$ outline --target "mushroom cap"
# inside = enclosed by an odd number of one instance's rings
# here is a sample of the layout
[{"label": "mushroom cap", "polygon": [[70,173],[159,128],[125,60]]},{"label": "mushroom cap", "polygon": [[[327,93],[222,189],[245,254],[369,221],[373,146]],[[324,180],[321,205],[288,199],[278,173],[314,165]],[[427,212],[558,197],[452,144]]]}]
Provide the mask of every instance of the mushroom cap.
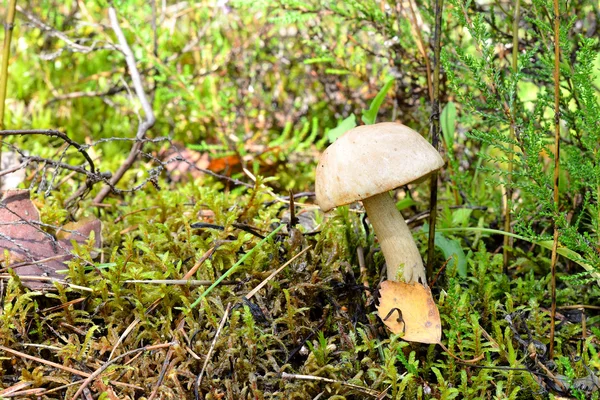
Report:
[{"label": "mushroom cap", "polygon": [[359,126],[348,131],[327,148],[320,158],[316,173],[316,202],[325,211],[379,194],[410,183],[424,177],[443,166],[444,162],[438,152],[417,132],[402,124],[389,122],[370,125]]}]

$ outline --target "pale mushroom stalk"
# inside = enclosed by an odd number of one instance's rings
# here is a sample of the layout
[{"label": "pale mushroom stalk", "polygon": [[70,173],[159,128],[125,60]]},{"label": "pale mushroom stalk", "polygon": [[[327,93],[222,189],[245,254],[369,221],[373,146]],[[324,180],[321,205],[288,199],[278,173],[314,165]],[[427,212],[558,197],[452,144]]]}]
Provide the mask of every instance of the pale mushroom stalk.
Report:
[{"label": "pale mushroom stalk", "polygon": [[427,287],[425,271],[421,257],[410,230],[401,214],[396,207],[395,203],[388,193],[385,192],[362,200],[363,204],[380,244],[387,266],[387,279],[392,281],[419,282]]}]

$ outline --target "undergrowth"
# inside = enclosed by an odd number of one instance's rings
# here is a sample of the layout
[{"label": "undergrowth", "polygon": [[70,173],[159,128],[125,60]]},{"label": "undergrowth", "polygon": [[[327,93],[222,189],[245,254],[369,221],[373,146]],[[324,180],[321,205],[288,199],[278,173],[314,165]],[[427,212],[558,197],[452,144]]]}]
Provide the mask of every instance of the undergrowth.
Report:
[{"label": "undergrowth", "polygon": [[[104,222],[100,256],[92,242],[75,246],[77,256],[63,270],[71,285],[54,284],[51,291],[33,291],[25,287],[3,256],[0,311],[0,345],[22,355],[0,351],[0,391],[24,381],[28,388],[45,388],[42,398],[72,398],[81,383],[72,370],[89,374],[110,363],[90,388],[99,398],[314,399],[404,398],[409,399],[543,399],[560,395],[594,399],[599,398],[598,299],[600,159],[597,153],[600,131],[598,40],[593,37],[599,7],[585,0],[572,7],[561,1],[560,127],[562,144],[559,206],[552,201],[553,63],[552,1],[521,2],[516,26],[509,4],[448,0],[444,10],[441,101],[445,106],[441,118],[446,169],[441,175],[435,277],[429,277],[441,315],[444,346],[409,343],[388,332],[376,315],[377,288],[385,264],[368,221],[359,205],[342,206],[325,216],[313,202],[314,168],[320,152],[340,134],[360,121],[356,116],[401,121],[422,132],[428,132],[430,89],[426,61],[433,11],[428,3],[412,1],[413,11],[398,2],[285,1],[225,2],[217,6],[164,9],[155,37],[147,16],[153,12],[146,2],[120,2],[118,10],[137,57],[158,118],[151,137],[171,139],[150,144],[119,186],[129,190],[145,178],[172,144],[209,157],[211,174],[165,173],[152,185],[110,197],[101,208],[91,202],[97,187],[73,209],[62,206],[82,181],[66,171],[43,167],[31,172],[27,181],[44,223],[56,226],[94,214]],[[129,94],[129,78],[120,54],[103,47],[88,53],[75,52],[60,38],[24,16],[16,25],[18,56],[11,63],[7,107],[6,128],[59,128],[87,147],[103,171],[115,171],[126,156],[126,141],[109,139],[131,137],[138,117]],[[95,22],[105,18],[101,4],[73,9],[68,1],[45,1],[26,9],[56,30],[103,45],[112,40],[109,31]],[[427,241],[428,189],[422,184],[396,190],[397,206],[408,220],[423,256]],[[560,230],[555,357],[549,357],[551,231],[555,222]],[[78,164],[80,155],[62,151],[54,138],[16,137],[3,146]],[[214,289],[207,288],[249,253],[248,257]],[[309,249],[272,278],[268,276],[309,245]],[[506,214],[514,242],[504,241]],[[382,101],[380,112],[367,109],[374,98]],[[266,285],[250,298],[249,293],[266,279]],[[283,224],[283,228],[269,240],[260,241]],[[73,370],[41,364],[42,359]],[[291,202],[289,189],[299,194]],[[513,57],[510,42],[519,48]]]}]

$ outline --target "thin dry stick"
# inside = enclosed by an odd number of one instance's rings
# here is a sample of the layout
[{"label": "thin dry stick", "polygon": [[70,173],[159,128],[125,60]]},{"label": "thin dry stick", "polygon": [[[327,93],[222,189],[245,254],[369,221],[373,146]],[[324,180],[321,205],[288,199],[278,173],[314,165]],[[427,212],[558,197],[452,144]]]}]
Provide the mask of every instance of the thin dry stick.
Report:
[{"label": "thin dry stick", "polygon": [[[90,288],[77,285],[58,279],[50,277],[35,276],[31,276],[25,275],[27,276],[19,276],[20,281],[29,281],[50,282],[48,283],[56,282],[62,285],[68,286],[74,289],[90,292],[94,292],[94,290]],[[12,278],[12,276],[8,274],[0,274],[0,280],[8,280]],[[114,295],[111,291],[109,294]]]},{"label": "thin dry stick", "polygon": [[[2,63],[0,67],[0,130],[4,130],[4,124],[3,122],[4,118],[8,71],[8,66],[10,54],[10,46],[14,24],[16,4],[16,0],[10,0],[7,11],[7,17],[4,26],[5,32],[2,56]],[[2,154],[3,140],[0,136],[0,164],[1,166]],[[0,176],[0,186],[2,180]]]},{"label": "thin dry stick", "polygon": [[[86,160],[90,166],[90,171],[93,175],[96,172],[94,162],[86,151],[84,146],[81,145],[73,140],[66,134],[57,130],[49,129],[24,129],[22,130],[4,130],[0,131],[0,138],[7,136],[17,136],[36,135],[40,135],[52,137],[56,137],[61,139],[69,145],[73,147],[79,151]],[[45,159],[40,159],[40,161],[45,161]]]},{"label": "thin dry stick", "polygon": [[[441,28],[442,22],[443,0],[435,0],[435,7],[434,48],[433,94],[432,106],[430,122],[431,145],[439,152],[440,143],[439,139],[440,123],[439,119],[440,113],[439,101],[440,91],[440,63],[441,41]],[[434,270],[433,266],[435,245],[435,229],[437,213],[437,186],[438,174],[435,170],[431,175],[430,182],[430,206],[429,229],[426,275],[431,276]]]},{"label": "thin dry stick", "polygon": [[121,359],[129,356],[136,353],[155,350],[172,346],[175,342],[170,342],[161,344],[149,346],[145,346],[141,348],[135,349],[125,353],[117,357],[112,360],[107,362],[91,374],[84,380],[82,384],[71,400],[76,400],[82,393],[89,384],[101,374],[105,370],[111,365],[115,363]]},{"label": "thin dry stick", "polygon": [[338,381],[333,379],[316,376],[295,374],[289,374],[284,371],[281,375],[281,379],[294,379],[315,381],[319,381],[329,383],[333,383],[343,385],[359,391],[373,397],[378,398],[380,393],[374,390],[364,387],[358,385],[352,384],[342,381]]},{"label": "thin dry stick", "polygon": [[298,253],[292,258],[272,273],[264,280],[244,297],[247,299],[250,299],[263,287],[272,279],[286,267],[295,260],[310,249],[313,247],[310,245]]},{"label": "thin dry stick", "polygon": [[421,33],[422,29],[418,24],[418,20],[415,9],[413,5],[413,0],[408,0],[409,7],[410,11],[410,15],[408,19],[411,23],[411,30],[413,31],[413,35],[416,37],[416,41],[418,50],[421,54],[425,61],[426,67],[426,75],[428,90],[430,101],[434,101],[434,90],[432,86],[431,67],[429,58],[426,51],[423,38]]},{"label": "thin dry stick", "polygon": [[117,342],[113,347],[109,356],[108,358],[109,362],[113,357],[118,347],[141,320],[138,316],[129,325],[125,330],[120,336]]},{"label": "thin dry stick", "polygon": [[2,398],[18,397],[23,398],[28,398],[28,396],[32,396],[32,395],[37,397],[43,393],[45,389],[41,388],[33,388],[35,389],[31,389],[15,392],[14,392],[8,395],[4,395]]},{"label": "thin dry stick", "polygon": [[156,396],[161,386],[167,371],[168,366],[170,365],[171,357],[172,357],[174,353],[174,349],[170,348],[165,357],[158,380],[153,390],[148,398],[148,400],[153,400]]},{"label": "thin dry stick", "polygon": [[[151,394],[148,398],[148,400],[153,400],[157,395],[159,390],[162,385],[165,378],[168,374],[168,371],[173,368],[175,364],[179,362],[179,358],[177,357],[171,361],[175,350],[174,348],[170,348],[166,355],[157,381]],[[181,332],[185,336],[184,327],[185,323],[185,319],[181,318],[176,328],[176,330]]]},{"label": "thin dry stick", "polygon": [[[63,390],[72,386],[79,384],[79,383],[77,380],[76,382],[72,382],[68,384],[63,385],[50,389],[47,390],[41,393],[40,392],[40,396],[46,396],[52,393]],[[139,388],[142,390],[143,390],[143,388]]]},{"label": "thin dry stick", "polygon": [[[510,135],[511,143],[509,144],[508,161],[508,172],[506,179],[504,194],[505,197],[504,202],[505,209],[504,216],[504,231],[512,233],[511,222],[511,206],[513,190],[511,186],[512,184],[514,149],[515,132],[516,130],[514,118],[511,118],[510,129]],[[520,16],[520,0],[516,0],[513,18],[513,40],[512,63],[512,73],[517,75],[518,69],[519,36],[518,31]],[[503,270],[506,275],[508,272],[508,266],[510,257],[509,250],[513,246],[514,238],[510,236],[506,235],[503,242]],[[513,104],[513,115],[515,114],[516,100]]]},{"label": "thin dry stick", "polygon": [[[123,283],[151,284],[150,285],[160,284],[169,285],[192,286],[192,287],[201,286],[209,286],[215,283],[214,281],[204,280],[194,280],[183,279],[179,280],[127,280]],[[233,280],[231,281],[223,281],[219,284],[224,285],[237,285],[241,282],[237,280]]]},{"label": "thin dry stick", "polygon": [[553,359],[555,328],[556,302],[556,269],[559,232],[558,227],[559,193],[560,143],[560,88],[559,84],[560,74],[560,37],[559,33],[560,27],[559,0],[554,0],[554,48],[555,52],[554,69],[554,110],[555,138],[554,173],[553,179],[554,183],[554,204],[556,216],[554,219],[554,227],[553,242],[551,260],[551,308],[549,358]]},{"label": "thin dry stick", "polygon": [[3,351],[12,354],[16,356],[44,364],[70,373],[76,375],[84,377],[88,377],[90,374],[59,364],[36,357],[2,346],[0,346],[0,351]]},{"label": "thin dry stick", "polygon": [[[81,371],[49,361],[33,356],[2,346],[0,346],[0,351],[4,351],[19,357],[27,359],[59,369],[73,374],[78,376],[87,377],[91,376],[91,374]],[[116,386],[121,386],[138,389],[142,389],[138,386],[112,380],[108,383],[110,383]]]},{"label": "thin dry stick", "polygon": [[587,309],[596,310],[600,310],[600,306],[586,305],[579,304],[577,305],[569,305],[558,307],[556,308],[564,309],[568,309],[566,310],[573,309],[580,309],[584,310]]},{"label": "thin dry stick", "polygon": [[[203,255],[189,271],[184,275],[183,280],[187,280],[187,281],[191,280],[191,278],[197,271],[200,267],[208,258],[212,256],[217,246],[213,246],[207,251],[203,254]],[[211,281],[208,285],[212,284],[212,282]]]},{"label": "thin dry stick", "polygon": [[16,392],[23,390],[27,388],[33,384],[33,382],[21,382],[12,386],[0,391],[0,396],[5,397]]},{"label": "thin dry stick", "polygon": [[226,322],[231,308],[231,303],[228,303],[224,314],[218,328],[212,343],[207,354],[201,371],[196,380],[195,387],[196,385],[196,391],[199,392],[199,388],[202,381],[203,375],[210,359],[220,333]]},{"label": "thin dry stick", "polygon": [[[154,124],[156,120],[153,110],[146,95],[133,52],[129,46],[121,28],[119,24],[116,12],[113,7],[109,7],[108,13],[112,28],[116,35],[125,58],[136,94],[139,99],[145,115],[146,119],[139,124],[136,136],[136,141],[132,146],[131,150],[127,158],[110,180],[112,186],[116,185],[133,164],[141,151],[146,133]],[[111,186],[104,186],[95,198],[93,203],[102,203],[105,197],[111,192]]]}]

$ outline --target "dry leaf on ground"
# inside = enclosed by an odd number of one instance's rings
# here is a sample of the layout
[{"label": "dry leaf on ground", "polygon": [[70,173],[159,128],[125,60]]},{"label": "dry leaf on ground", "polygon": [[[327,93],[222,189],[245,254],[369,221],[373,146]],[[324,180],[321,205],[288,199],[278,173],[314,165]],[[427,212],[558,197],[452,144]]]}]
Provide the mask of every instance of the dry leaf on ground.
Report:
[{"label": "dry leaf on ground", "polygon": [[425,343],[439,343],[441,339],[441,322],[438,309],[433,299],[430,289],[418,284],[408,284],[403,282],[385,281],[380,285],[378,312],[385,325],[395,334],[404,333],[403,339],[407,341]]},{"label": "dry leaf on ground", "polygon": [[[94,231],[95,247],[101,247],[101,221],[95,218],[87,219],[66,225],[58,232],[56,237],[42,230],[39,224],[40,220],[39,212],[30,199],[28,190],[9,190],[0,192],[0,249],[9,251],[10,257],[10,266],[20,276],[43,276],[55,278],[64,278],[64,275],[60,275],[55,272],[66,267],[64,263],[72,258],[72,240],[82,244],[87,241],[91,232]],[[24,280],[23,284],[32,289],[37,289],[53,286],[45,283]]]},{"label": "dry leaf on ground", "polygon": [[[201,171],[192,167],[194,166],[200,169],[206,169],[210,166],[210,161],[208,153],[201,153],[188,149],[183,145],[177,144],[173,144],[173,146],[161,151],[158,156],[163,162],[167,162],[166,167],[167,173],[170,179],[174,182],[186,181],[189,174],[192,178],[197,178],[203,175]],[[178,156],[182,159],[177,159]]]}]

